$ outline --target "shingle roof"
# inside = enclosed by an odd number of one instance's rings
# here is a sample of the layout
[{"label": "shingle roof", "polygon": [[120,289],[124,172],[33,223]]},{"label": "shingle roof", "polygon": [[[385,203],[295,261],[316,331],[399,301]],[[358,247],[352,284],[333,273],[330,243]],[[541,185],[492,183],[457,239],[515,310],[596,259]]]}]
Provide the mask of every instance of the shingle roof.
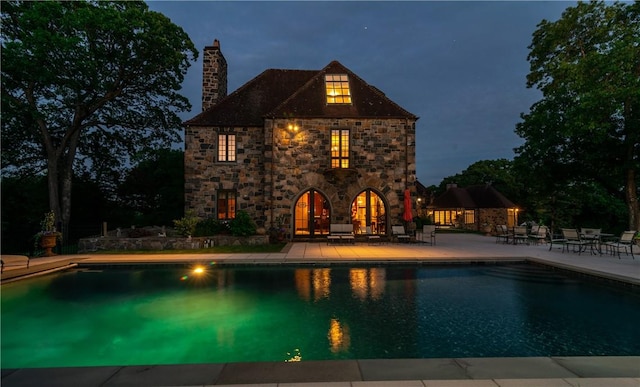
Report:
[{"label": "shingle roof", "polygon": [[478,208],[512,208],[517,206],[492,186],[487,184],[488,185],[476,185],[467,187],[466,189],[475,202]]},{"label": "shingle roof", "polygon": [[[410,113],[386,97],[381,91],[367,83],[337,61],[333,61],[322,70],[293,70],[271,69],[263,72],[231,94],[221,100],[217,104],[184,123],[191,126],[262,126],[265,117],[274,118],[286,117],[309,118],[329,117],[350,118],[402,118],[417,119],[418,117]],[[348,74],[353,104],[345,105],[327,105],[326,100],[324,74]]]},{"label": "shingle roof", "polygon": [[517,206],[508,199],[491,185],[475,185],[464,188],[454,187],[449,188],[446,192],[435,199],[432,205],[437,208],[465,208],[469,209],[476,208],[512,208]]},{"label": "shingle roof", "polygon": [[433,206],[439,208],[476,208],[475,203],[469,194],[466,189],[457,187],[450,188],[443,194],[434,199]]}]

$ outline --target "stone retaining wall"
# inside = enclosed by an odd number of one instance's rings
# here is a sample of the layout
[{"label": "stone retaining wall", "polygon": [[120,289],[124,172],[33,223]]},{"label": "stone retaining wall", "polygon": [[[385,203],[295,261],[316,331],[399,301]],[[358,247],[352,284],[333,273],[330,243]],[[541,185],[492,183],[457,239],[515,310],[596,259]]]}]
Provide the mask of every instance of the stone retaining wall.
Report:
[{"label": "stone retaining wall", "polygon": [[85,253],[99,251],[154,250],[182,250],[197,249],[216,246],[260,245],[269,243],[269,239],[268,235],[257,235],[245,237],[226,235],[218,235],[207,237],[194,237],[189,239],[180,237],[148,237],[138,238],[106,237],[84,238],[79,240],[78,245],[78,253]]}]

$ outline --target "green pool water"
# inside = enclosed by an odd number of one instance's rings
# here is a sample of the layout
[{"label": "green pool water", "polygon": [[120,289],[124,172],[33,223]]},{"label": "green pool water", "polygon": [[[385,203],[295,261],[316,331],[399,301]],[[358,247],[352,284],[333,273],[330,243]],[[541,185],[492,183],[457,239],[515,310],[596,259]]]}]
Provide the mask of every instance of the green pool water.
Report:
[{"label": "green pool water", "polygon": [[489,266],[291,267],[226,267],[206,266],[203,273],[194,273],[192,268],[166,268],[79,270],[3,285],[1,289],[1,368],[163,364],[256,361],[297,361],[329,359],[546,356],[640,355],[640,295],[635,291],[577,279],[542,267],[518,264]]}]

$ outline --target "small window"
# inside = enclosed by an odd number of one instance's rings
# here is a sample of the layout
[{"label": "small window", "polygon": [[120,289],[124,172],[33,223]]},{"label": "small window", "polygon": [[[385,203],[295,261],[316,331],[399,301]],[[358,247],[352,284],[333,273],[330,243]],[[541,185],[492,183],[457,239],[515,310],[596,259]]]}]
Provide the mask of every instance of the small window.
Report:
[{"label": "small window", "polygon": [[344,74],[326,74],[325,77],[327,104],[351,104],[351,97],[348,76]]},{"label": "small window", "polygon": [[349,168],[349,129],[331,129],[331,168]]},{"label": "small window", "polygon": [[236,211],[236,191],[226,190],[218,191],[217,198],[217,218],[220,220],[227,220],[234,219]]},{"label": "small window", "polygon": [[218,134],[218,162],[236,162],[236,139],[235,134]]}]

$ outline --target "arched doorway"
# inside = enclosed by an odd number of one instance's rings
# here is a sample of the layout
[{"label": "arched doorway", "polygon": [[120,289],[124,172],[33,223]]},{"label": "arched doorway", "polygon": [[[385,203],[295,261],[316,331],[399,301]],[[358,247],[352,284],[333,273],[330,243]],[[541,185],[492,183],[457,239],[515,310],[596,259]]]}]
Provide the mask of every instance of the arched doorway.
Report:
[{"label": "arched doorway", "polygon": [[314,189],[310,189],[301,195],[296,202],[294,212],[294,236],[308,236],[327,235],[329,232],[330,215],[330,208],[329,203],[325,196]]},{"label": "arched doorway", "polygon": [[370,227],[371,233],[376,234],[386,234],[386,207],[382,197],[372,190],[367,189],[356,196],[351,205],[351,213],[352,221],[356,230],[362,230],[366,227]]}]

